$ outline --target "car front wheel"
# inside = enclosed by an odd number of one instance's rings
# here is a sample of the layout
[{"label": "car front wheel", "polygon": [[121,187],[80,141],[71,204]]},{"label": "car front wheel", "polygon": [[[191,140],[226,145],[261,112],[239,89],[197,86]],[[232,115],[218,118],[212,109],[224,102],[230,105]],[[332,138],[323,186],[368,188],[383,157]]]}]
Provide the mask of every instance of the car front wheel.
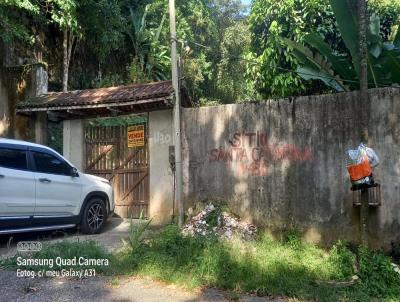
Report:
[{"label": "car front wheel", "polygon": [[105,204],[103,200],[99,198],[92,198],[86,205],[83,214],[81,222],[81,229],[83,233],[88,234],[96,234],[100,232],[105,223],[107,215],[106,210]]}]

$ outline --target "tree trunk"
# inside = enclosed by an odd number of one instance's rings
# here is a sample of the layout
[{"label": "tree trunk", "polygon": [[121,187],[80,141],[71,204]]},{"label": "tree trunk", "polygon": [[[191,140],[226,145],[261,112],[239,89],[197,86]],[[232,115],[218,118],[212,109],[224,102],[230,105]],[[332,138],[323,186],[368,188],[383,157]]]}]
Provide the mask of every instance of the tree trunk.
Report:
[{"label": "tree trunk", "polygon": [[68,29],[64,29],[63,34],[63,71],[62,84],[62,88],[64,92],[68,91],[68,78],[69,64],[68,47],[69,49],[68,33]]}]

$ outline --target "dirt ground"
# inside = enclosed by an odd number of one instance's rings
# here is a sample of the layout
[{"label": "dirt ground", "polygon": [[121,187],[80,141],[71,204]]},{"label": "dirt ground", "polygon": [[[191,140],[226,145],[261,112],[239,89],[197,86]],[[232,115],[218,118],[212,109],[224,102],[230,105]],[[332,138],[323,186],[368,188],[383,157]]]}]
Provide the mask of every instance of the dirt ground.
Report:
[{"label": "dirt ground", "polygon": [[96,277],[78,280],[58,278],[41,278],[29,279],[16,277],[16,273],[11,271],[0,271],[0,301],[28,301],[33,302],[38,301],[42,302],[75,301],[89,301],[148,302],[206,302],[229,301],[260,302],[283,302],[283,299],[274,299],[246,296],[235,296],[229,293],[213,289],[205,289],[201,291],[189,292],[174,286],[159,283],[148,280],[132,278],[118,278]]},{"label": "dirt ground", "polygon": [[94,235],[85,235],[81,233],[76,229],[73,229],[61,231],[37,232],[17,234],[7,236],[5,235],[0,236],[0,257],[4,257],[13,256],[17,251],[16,246],[19,241],[30,241],[55,242],[65,240],[78,240],[83,241],[88,240],[92,240],[96,241],[108,251],[113,252],[122,247],[122,243],[121,239],[127,236],[130,224],[130,220],[113,217],[113,218],[109,220],[105,228],[100,234]]},{"label": "dirt ground", "polygon": [[[59,277],[49,278],[36,278],[18,277],[16,271],[0,270],[0,301],[44,301],[92,301],[145,302],[196,302],[236,301],[257,302],[266,301],[275,302],[288,301],[283,299],[272,299],[248,296],[237,296],[230,293],[213,289],[206,289],[190,292],[174,286],[148,280],[131,277],[108,277],[100,276],[77,279],[71,279]],[[80,233],[75,229],[64,231],[20,234],[0,237],[0,257],[7,257],[15,255],[17,251],[16,246],[19,241],[32,241],[39,240],[43,242],[55,242],[65,240],[95,240],[111,253],[123,247],[121,238],[126,237],[129,229],[130,221],[117,218],[112,218],[101,234],[88,236]]]}]

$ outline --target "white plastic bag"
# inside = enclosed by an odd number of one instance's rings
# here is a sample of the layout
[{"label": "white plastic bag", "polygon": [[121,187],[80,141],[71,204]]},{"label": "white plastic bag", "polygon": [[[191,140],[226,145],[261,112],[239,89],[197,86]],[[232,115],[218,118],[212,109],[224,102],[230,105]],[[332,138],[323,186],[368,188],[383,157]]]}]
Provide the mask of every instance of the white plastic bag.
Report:
[{"label": "white plastic bag", "polygon": [[373,149],[368,147],[365,147],[365,151],[368,158],[370,164],[373,168],[379,165],[379,159],[377,155]]},{"label": "white plastic bag", "polygon": [[362,143],[361,143],[356,150],[349,150],[347,151],[351,164],[359,164],[366,159],[368,159],[369,163],[370,163],[371,167],[376,167],[379,163],[379,159],[377,155],[372,148],[367,147]]}]

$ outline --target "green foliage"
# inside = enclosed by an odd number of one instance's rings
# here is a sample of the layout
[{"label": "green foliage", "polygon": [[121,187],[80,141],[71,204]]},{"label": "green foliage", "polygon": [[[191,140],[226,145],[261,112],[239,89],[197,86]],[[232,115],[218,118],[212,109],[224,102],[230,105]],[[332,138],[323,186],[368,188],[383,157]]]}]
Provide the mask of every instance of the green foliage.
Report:
[{"label": "green foliage", "polygon": [[[272,1],[268,0],[254,0],[249,21],[252,34],[252,48],[248,56],[247,78],[264,97],[278,97],[303,94],[321,93],[331,90],[346,90],[345,83],[331,78],[336,76],[337,70],[331,61],[341,61],[344,67],[347,61],[357,62],[357,32],[353,29],[357,20],[353,13],[355,1],[333,1],[333,8],[328,0],[315,0],[311,1],[299,0]],[[392,32],[398,22],[400,1],[368,1],[370,14],[378,15],[381,21],[378,32],[382,39],[394,39]],[[322,58],[325,62],[319,61],[318,66],[303,63],[304,50],[284,42],[288,39],[297,45],[307,44],[313,47],[317,46],[321,55],[318,59],[312,49],[307,50],[306,61],[312,61]],[[320,51],[329,45],[330,59]],[[311,39],[311,35],[315,37],[323,37],[322,41],[315,40],[311,43],[305,39]],[[380,45],[374,44],[375,54]],[[375,70],[370,79],[381,71]],[[345,78],[356,82],[358,78]],[[357,72],[350,63],[352,69],[348,72]],[[307,81],[310,79],[318,79],[321,81]],[[380,62],[374,62],[377,67]],[[340,22],[340,18],[346,22]],[[349,7],[350,2],[353,6]]]},{"label": "green foliage", "polygon": [[[43,59],[49,63],[53,81],[60,81],[59,75],[62,65],[62,48],[65,30],[68,37],[68,51],[71,55],[70,76],[70,87],[79,89],[163,80],[170,78],[170,39],[168,13],[168,1],[160,0],[37,0],[8,0],[0,3],[0,38],[4,41],[21,40],[33,46],[32,53],[43,53]],[[243,78],[246,66],[242,59],[247,51],[250,40],[242,5],[240,0],[176,0],[178,51],[182,58],[182,76],[192,98],[201,99],[202,103],[229,102],[252,98],[252,85],[246,84]]]},{"label": "green foliage", "polygon": [[0,39],[4,41],[5,43],[9,43],[14,40],[17,39],[24,41],[31,44],[34,42],[34,38],[32,34],[29,29],[28,21],[24,18],[21,19],[19,13],[20,12],[29,17],[36,16],[39,12],[39,7],[34,1],[28,0],[4,0],[0,2]]},{"label": "green foliage", "polygon": [[[246,101],[253,99],[319,93],[334,90],[354,89],[350,84],[341,82],[342,78],[358,80],[356,76],[350,75],[342,76],[343,72],[357,73],[351,61],[357,61],[355,49],[349,46],[349,42],[354,42],[354,31],[349,27],[341,33],[328,0],[253,0],[250,16],[243,14],[244,7],[239,0],[176,0],[178,51],[182,57],[182,73],[191,96],[205,105]],[[31,49],[33,54],[43,53],[44,61],[48,60],[53,81],[60,81],[57,77],[62,64],[60,48],[63,30],[67,29],[72,47],[71,87],[78,89],[162,80],[170,78],[170,41],[168,17],[168,2],[162,0],[4,0],[0,4],[0,39],[6,44],[16,41]],[[399,54],[397,48],[400,44],[400,34],[396,36],[399,20],[400,0],[372,0],[368,2],[369,12],[378,16],[381,23],[373,22],[375,34],[377,25],[379,40],[376,34],[370,48],[371,64],[370,79],[379,78],[386,84],[388,73],[392,78],[399,76],[397,60]],[[308,60],[317,61],[319,67],[301,64],[293,45],[286,45],[285,38],[307,47],[312,52],[302,51]],[[349,62],[351,67],[337,70]],[[392,41],[395,49],[390,45],[382,41]],[[303,77],[299,76],[296,70],[302,71]],[[316,55],[315,48],[319,49],[320,55]],[[320,81],[308,81],[314,77]],[[352,19],[342,15],[348,22]],[[342,9],[342,13],[350,11]]]},{"label": "green foliage", "polygon": [[400,0],[368,0],[368,6],[369,14],[371,15],[375,14],[379,16],[381,21],[380,28],[380,33],[382,36],[383,40],[393,40],[394,36],[392,35],[397,29],[399,24],[400,8]]},{"label": "green foliage", "polygon": [[222,102],[218,99],[214,99],[207,97],[209,98],[203,97],[202,96],[199,100],[199,105],[202,106],[217,106],[222,104]]},{"label": "green foliage", "polygon": [[[176,5],[177,35],[179,51],[182,55],[183,59],[183,75],[189,90],[189,94],[193,97],[200,96],[208,97],[213,94],[214,90],[213,77],[213,71],[215,72],[214,60],[218,45],[218,33],[215,21],[213,17],[209,0],[177,0]],[[149,22],[149,27],[157,27],[159,24],[160,16],[166,14],[166,21],[169,22],[168,9],[168,2],[160,0],[156,0],[151,3],[148,8]],[[162,28],[159,39],[161,45],[169,50],[170,40],[169,27],[167,26]]]},{"label": "green foliage", "polygon": [[207,54],[209,59],[209,71],[205,80],[201,86],[203,97],[211,100],[216,99],[223,103],[233,103],[254,98],[254,92],[246,82],[244,75],[246,71],[246,64],[244,58],[249,49],[251,35],[248,29],[247,16],[243,15],[244,7],[240,0],[215,0],[209,1],[210,15],[215,25],[214,36],[212,40],[206,45],[209,46],[209,54]]},{"label": "green foliage", "polygon": [[167,54],[168,50],[168,46],[160,44],[160,35],[164,26],[166,14],[164,13],[159,23],[154,28],[148,25],[147,19],[148,17],[149,5],[145,6],[143,11],[131,9],[129,18],[127,34],[130,39],[130,43],[133,51],[134,57],[128,68],[129,72],[129,78],[131,82],[136,83],[165,80],[169,72],[170,59]]},{"label": "green foliage", "polygon": [[211,9],[211,15],[217,25],[217,29],[219,32],[221,38],[224,34],[225,29],[229,28],[233,26],[237,23],[241,23],[244,18],[243,11],[244,13],[245,8],[241,1],[233,0],[216,0],[212,1],[208,1],[208,5]]},{"label": "green foliage", "polygon": [[74,33],[78,33],[79,27],[77,16],[77,7],[79,6],[79,2],[76,0],[46,0],[45,3],[46,11],[50,16],[51,20],[62,29],[67,29],[73,31]]},{"label": "green foliage", "polygon": [[[182,72],[191,97],[200,99],[203,104],[218,102],[233,102],[242,97],[245,91],[244,77],[238,75],[246,68],[240,59],[229,58],[239,54],[239,58],[246,51],[249,40],[246,27],[241,20],[243,7],[239,0],[177,0],[176,4],[178,49],[182,57]],[[148,18],[149,26],[154,28],[158,26],[160,18],[163,14],[167,14],[168,21],[168,2],[157,0],[151,2],[148,7]],[[160,31],[160,44],[169,50],[170,39],[168,26]],[[237,44],[241,49],[234,54],[229,53]],[[227,65],[233,62],[238,69],[231,75],[232,66]],[[229,40],[234,33],[239,34],[236,41]],[[231,83],[235,83],[235,87],[227,88]],[[242,24],[235,27],[236,22]]]},{"label": "green foliage", "polygon": [[217,227],[218,226],[220,222],[219,223],[219,218],[222,212],[222,211],[221,207],[217,206],[216,206],[214,210],[209,213],[205,219],[206,222],[209,228]]},{"label": "green foliage", "polygon": [[363,247],[359,248],[359,256],[360,270],[359,274],[362,281],[361,286],[362,290],[368,295],[373,297],[385,299],[389,298],[394,299],[399,299],[400,295],[400,274],[394,271],[390,259],[381,253],[374,253]]},{"label": "green foliage", "polygon": [[84,42],[86,48],[93,52],[101,63],[106,63],[109,58],[108,56],[113,52],[119,52],[125,49],[125,40],[124,32],[127,25],[127,21],[124,17],[122,11],[121,1],[113,0],[81,0],[77,12],[77,17]]},{"label": "green foliage", "polygon": [[254,98],[254,93],[245,80],[244,76],[247,66],[245,56],[249,52],[250,38],[250,34],[247,23],[243,21],[237,21],[225,30],[220,47],[221,54],[221,58],[217,66],[217,70],[216,85],[219,91],[220,98],[222,102],[227,103],[237,102],[241,100],[246,100]]},{"label": "green foliage", "polygon": [[301,77],[306,80],[313,79],[317,79],[323,81],[326,85],[331,87],[339,91],[344,91],[346,86],[338,80],[334,79],[334,72],[331,67],[331,64],[322,56],[319,53],[315,54],[309,49],[298,43],[296,43],[288,39],[283,39],[284,43],[285,43],[292,48],[294,54],[302,65],[298,67],[296,71],[299,75]]},{"label": "green foliage", "polygon": [[92,119],[88,120],[87,125],[88,126],[95,126],[93,127],[100,126],[117,126],[124,125],[124,126],[140,124],[147,123],[147,116],[143,115],[133,115],[129,116],[124,116],[109,118],[100,118]]},{"label": "green foliage", "polygon": [[122,76],[116,73],[114,74],[110,74],[100,78],[97,78],[94,84],[94,87],[97,88],[108,87],[112,87],[124,85],[125,81]]},{"label": "green foliage", "polygon": [[282,243],[289,246],[291,248],[295,250],[302,249],[304,246],[302,241],[301,236],[299,232],[295,230],[289,230],[289,231],[283,234]]},{"label": "green foliage", "polygon": [[331,36],[333,40],[337,40],[333,14],[330,10],[328,0],[315,0],[311,1],[297,0],[285,0],[281,1],[263,0],[257,0],[253,2],[249,21],[252,34],[252,51],[249,55],[250,62],[247,76],[250,82],[254,81],[256,89],[265,97],[279,97],[297,95],[309,91],[316,90],[300,79],[298,75],[291,70],[296,70],[297,60],[288,47],[282,43],[281,37],[287,38],[298,42],[302,41],[304,35],[312,30]]},{"label": "green foliage", "polygon": [[344,242],[338,241],[331,249],[329,255],[329,265],[335,268],[334,270],[335,278],[339,280],[349,280],[354,273],[355,273],[353,267],[355,263],[356,259],[355,255],[351,252]]},{"label": "green foliage", "polygon": [[[299,43],[284,38],[284,43],[288,45],[299,62],[299,66],[296,71],[304,80],[315,79],[321,80],[328,86],[337,91],[349,90],[358,88],[358,70],[359,62],[358,17],[352,6],[347,1],[337,0],[331,0],[332,7],[344,42],[351,55],[351,61],[348,57],[346,53],[339,54],[326,43],[321,36],[316,33],[309,33],[304,39],[304,43],[313,48],[309,48]],[[368,52],[368,74],[370,81],[369,87],[381,87],[385,85],[400,84],[400,74],[397,69],[400,67],[400,48],[389,42],[384,43],[380,31],[380,18],[376,15],[371,15],[367,36]]]},{"label": "green foliage", "polygon": [[131,218],[130,225],[128,236],[126,239],[122,239],[123,243],[127,246],[132,254],[136,253],[139,248],[140,248],[144,241],[144,237],[145,233],[149,226],[152,220],[151,219],[147,220],[143,220],[143,212],[141,212],[140,215],[139,220],[134,222]]},{"label": "green foliage", "polygon": [[289,232],[279,241],[272,239],[267,233],[261,233],[257,241],[249,242],[219,240],[215,238],[183,236],[176,225],[169,225],[149,239],[133,256],[127,251],[116,255],[113,261],[112,274],[137,274],[183,285],[190,288],[208,286],[231,290],[238,293],[248,292],[260,295],[281,295],[302,300],[331,301],[369,301],[375,298],[387,301],[398,301],[400,284],[393,270],[389,267],[390,259],[378,253],[367,251],[362,252],[361,261],[360,283],[349,287],[340,287],[324,285],[316,281],[349,281],[354,272],[355,255],[340,241],[328,252],[313,245],[304,243],[296,232]]},{"label": "green foliage", "polygon": [[61,154],[63,153],[63,123],[59,122],[60,123],[55,123],[51,122],[49,123],[48,124],[47,132],[48,140],[48,145],[51,149],[52,148]]}]

